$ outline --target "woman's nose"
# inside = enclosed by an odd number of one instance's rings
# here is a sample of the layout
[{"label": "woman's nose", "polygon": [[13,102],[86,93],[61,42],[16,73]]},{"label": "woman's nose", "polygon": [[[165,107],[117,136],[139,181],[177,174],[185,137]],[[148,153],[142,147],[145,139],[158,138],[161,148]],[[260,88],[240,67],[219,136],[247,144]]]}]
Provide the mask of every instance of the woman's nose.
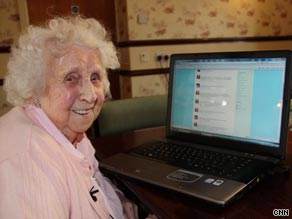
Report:
[{"label": "woman's nose", "polygon": [[97,94],[95,89],[91,82],[84,82],[86,83],[82,83],[80,91],[80,99],[83,100],[87,101],[89,103],[95,103],[95,102],[97,98]]}]

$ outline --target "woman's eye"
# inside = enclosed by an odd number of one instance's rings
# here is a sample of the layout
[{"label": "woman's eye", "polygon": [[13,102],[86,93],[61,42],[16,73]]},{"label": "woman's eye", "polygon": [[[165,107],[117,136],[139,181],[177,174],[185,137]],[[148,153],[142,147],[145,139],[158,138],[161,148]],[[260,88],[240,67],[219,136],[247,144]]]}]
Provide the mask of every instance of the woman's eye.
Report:
[{"label": "woman's eye", "polygon": [[67,77],[66,79],[65,77],[65,81],[70,82],[74,81],[75,80],[71,77]]},{"label": "woman's eye", "polygon": [[74,74],[69,74],[65,77],[64,81],[70,83],[74,83],[78,81],[78,76]]},{"label": "woman's eye", "polygon": [[93,73],[91,76],[91,81],[100,81],[101,79],[100,75],[97,73]]}]

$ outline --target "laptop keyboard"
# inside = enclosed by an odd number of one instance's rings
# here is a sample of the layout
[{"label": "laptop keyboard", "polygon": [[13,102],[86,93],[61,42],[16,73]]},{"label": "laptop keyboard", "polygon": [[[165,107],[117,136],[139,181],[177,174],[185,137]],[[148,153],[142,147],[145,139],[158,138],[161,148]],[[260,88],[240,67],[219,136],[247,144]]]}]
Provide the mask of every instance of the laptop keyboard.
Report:
[{"label": "laptop keyboard", "polygon": [[230,179],[238,179],[237,173],[242,169],[253,163],[253,160],[249,158],[212,151],[201,149],[195,148],[190,146],[182,145],[166,142],[157,142],[157,143],[138,148],[132,151],[132,154],[141,156],[165,162],[172,165],[192,171],[208,174],[214,175]]}]

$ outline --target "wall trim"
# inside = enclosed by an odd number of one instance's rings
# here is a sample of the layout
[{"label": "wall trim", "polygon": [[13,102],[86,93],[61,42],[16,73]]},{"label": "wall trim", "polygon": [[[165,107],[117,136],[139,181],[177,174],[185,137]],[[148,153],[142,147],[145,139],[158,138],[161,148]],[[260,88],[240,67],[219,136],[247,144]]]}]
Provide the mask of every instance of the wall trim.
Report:
[{"label": "wall trim", "polygon": [[0,53],[10,53],[10,46],[8,46],[2,47],[1,45],[0,49]]},{"label": "wall trim", "polygon": [[120,75],[125,76],[131,76],[129,77],[136,76],[142,76],[149,75],[164,74],[168,74],[169,72],[169,68],[159,68],[157,69],[151,69],[135,70],[119,70]]},{"label": "wall trim", "polygon": [[214,43],[233,42],[244,42],[265,41],[279,41],[292,40],[292,36],[267,36],[263,37],[253,37],[233,38],[225,38],[195,39],[177,39],[147,40],[136,40],[131,41],[117,42],[117,47],[123,48],[124,47],[133,47],[146,46],[167,45],[191,44]]}]

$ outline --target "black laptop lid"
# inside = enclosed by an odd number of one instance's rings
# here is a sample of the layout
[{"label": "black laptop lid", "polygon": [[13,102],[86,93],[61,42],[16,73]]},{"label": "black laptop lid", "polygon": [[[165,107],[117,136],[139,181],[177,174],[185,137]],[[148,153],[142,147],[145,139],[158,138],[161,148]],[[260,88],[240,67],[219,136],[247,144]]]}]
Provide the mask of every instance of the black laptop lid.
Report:
[{"label": "black laptop lid", "polygon": [[167,137],[209,145],[215,147],[222,147],[252,153],[268,155],[283,159],[285,156],[289,116],[290,96],[291,62],[291,51],[258,51],[254,52],[233,52],[186,54],[175,54],[171,56],[170,65],[170,77],[168,103],[167,128]]}]

